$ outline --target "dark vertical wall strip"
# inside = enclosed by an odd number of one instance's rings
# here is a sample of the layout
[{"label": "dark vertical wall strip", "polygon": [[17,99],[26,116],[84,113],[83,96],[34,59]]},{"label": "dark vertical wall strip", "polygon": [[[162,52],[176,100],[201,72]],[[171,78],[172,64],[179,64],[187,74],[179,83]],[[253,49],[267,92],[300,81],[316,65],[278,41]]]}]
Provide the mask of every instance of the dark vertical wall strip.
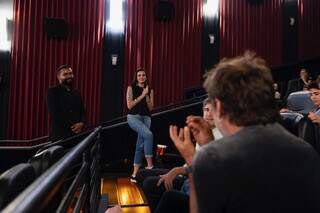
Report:
[{"label": "dark vertical wall strip", "polygon": [[[104,28],[104,0],[92,0],[88,1],[82,0],[50,0],[42,1],[20,0],[14,0],[14,35],[12,49],[11,63],[12,71],[10,75],[10,88],[9,111],[7,139],[30,139],[42,136],[48,134],[49,120],[45,100],[46,89],[56,84],[56,76],[55,71],[58,66],[62,64],[68,64],[72,66],[75,76],[75,87],[79,89],[83,97],[88,119],[88,125],[96,124],[100,119],[100,111],[102,60]],[[68,35],[66,39],[53,39],[48,37],[45,32],[44,21],[45,17],[58,17],[63,18],[67,21],[68,27]]]},{"label": "dark vertical wall strip", "polygon": [[285,0],[283,4],[283,49],[282,47],[283,51],[282,59],[283,63],[290,63],[295,62],[298,58],[298,8],[298,4],[297,0]]},{"label": "dark vertical wall strip", "polygon": [[9,91],[9,87],[10,79],[9,81],[10,67],[10,53],[8,52],[0,51],[0,140],[6,138],[6,134],[8,114]]},{"label": "dark vertical wall strip", "polygon": [[[216,15],[218,16],[212,17],[203,17],[202,20],[202,40],[201,61],[201,78],[205,73],[205,72],[211,69],[218,61],[219,63],[219,59],[220,33],[220,23],[219,14]],[[210,43],[210,36],[213,36],[214,42],[213,40],[213,44],[211,43]]]},{"label": "dark vertical wall strip", "polygon": [[[103,54],[102,86],[101,109],[101,120],[106,121],[118,117],[122,115],[124,105],[123,100],[123,93],[124,95],[123,87],[124,65],[124,33],[113,33],[106,29],[105,32]],[[109,20],[110,5],[110,1],[106,1],[105,14],[105,20]],[[112,65],[111,59],[112,55],[117,55],[118,59],[117,65]],[[125,11],[126,5],[125,3],[123,10]]]}]

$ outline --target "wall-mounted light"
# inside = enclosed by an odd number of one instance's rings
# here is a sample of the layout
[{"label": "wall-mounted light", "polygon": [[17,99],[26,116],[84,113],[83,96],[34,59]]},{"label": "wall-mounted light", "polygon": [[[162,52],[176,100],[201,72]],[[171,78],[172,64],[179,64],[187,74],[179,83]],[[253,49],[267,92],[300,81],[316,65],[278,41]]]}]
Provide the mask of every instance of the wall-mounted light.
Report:
[{"label": "wall-mounted light", "polygon": [[110,9],[110,15],[109,19],[106,23],[107,29],[108,29],[112,32],[117,33],[123,33],[124,29],[123,10],[123,4],[124,0],[109,0],[110,4],[109,11]]},{"label": "wall-mounted light", "polygon": [[295,18],[294,17],[290,17],[289,20],[289,24],[290,26],[294,26],[295,24]]},{"label": "wall-mounted light", "polygon": [[203,16],[208,17],[214,17],[218,16],[219,8],[219,0],[207,0],[206,3],[203,4]]},{"label": "wall-mounted light", "polygon": [[209,39],[209,43],[212,44],[214,44],[215,40],[215,36],[212,34],[208,34]]},{"label": "wall-mounted light", "polygon": [[115,66],[118,64],[118,55],[116,54],[112,54],[111,57],[111,63],[114,67]]},{"label": "wall-mounted light", "polygon": [[[11,47],[11,38],[8,37],[9,33],[8,32],[8,28],[11,27],[7,25],[9,24],[12,23],[12,8],[1,8],[0,11],[0,50],[9,51],[10,51]],[[0,2],[0,7],[2,6]]]}]

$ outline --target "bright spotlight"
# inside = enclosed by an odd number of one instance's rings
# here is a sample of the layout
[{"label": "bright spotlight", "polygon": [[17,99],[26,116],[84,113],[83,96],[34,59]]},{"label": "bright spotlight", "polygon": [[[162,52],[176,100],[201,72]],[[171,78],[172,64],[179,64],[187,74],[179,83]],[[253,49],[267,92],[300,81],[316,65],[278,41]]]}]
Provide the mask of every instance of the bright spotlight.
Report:
[{"label": "bright spotlight", "polygon": [[106,24],[107,24],[107,30],[108,28],[111,32],[118,33],[122,33],[124,30],[123,10],[123,1],[125,0],[110,0],[110,17]]},{"label": "bright spotlight", "polygon": [[203,16],[208,17],[213,17],[218,16],[219,6],[219,0],[207,0],[207,1],[203,6]]},{"label": "bright spotlight", "polygon": [[11,47],[11,42],[9,38],[8,37],[7,27],[7,23],[9,23],[9,20],[12,20],[12,11],[11,11],[7,9],[0,9],[0,50],[6,51],[10,51]]}]

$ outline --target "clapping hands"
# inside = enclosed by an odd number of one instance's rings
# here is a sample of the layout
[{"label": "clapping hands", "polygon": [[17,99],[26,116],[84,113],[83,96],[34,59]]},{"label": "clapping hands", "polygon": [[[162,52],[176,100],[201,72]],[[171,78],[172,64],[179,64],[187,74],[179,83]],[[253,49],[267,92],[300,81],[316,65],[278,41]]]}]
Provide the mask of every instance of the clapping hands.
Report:
[{"label": "clapping hands", "polygon": [[190,131],[188,127],[181,128],[178,134],[178,127],[176,126],[171,125],[169,129],[170,138],[171,138],[176,147],[183,157],[187,163],[188,165],[192,165],[193,155],[194,157],[195,150],[194,146],[191,141],[191,135]]}]

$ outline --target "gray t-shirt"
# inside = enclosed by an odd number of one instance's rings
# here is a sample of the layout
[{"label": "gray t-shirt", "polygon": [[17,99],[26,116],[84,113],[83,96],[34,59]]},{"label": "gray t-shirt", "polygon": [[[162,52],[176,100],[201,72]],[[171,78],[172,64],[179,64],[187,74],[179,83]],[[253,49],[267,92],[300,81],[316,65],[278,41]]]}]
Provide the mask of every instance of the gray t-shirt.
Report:
[{"label": "gray t-shirt", "polygon": [[193,174],[196,191],[198,208],[198,212],[222,213],[237,213],[248,212],[252,213],[297,212],[320,213],[320,159],[318,155],[310,145],[286,131],[283,127],[278,124],[269,124],[267,125],[258,125],[245,127],[235,134],[210,143],[204,146],[197,153],[193,165]]}]

